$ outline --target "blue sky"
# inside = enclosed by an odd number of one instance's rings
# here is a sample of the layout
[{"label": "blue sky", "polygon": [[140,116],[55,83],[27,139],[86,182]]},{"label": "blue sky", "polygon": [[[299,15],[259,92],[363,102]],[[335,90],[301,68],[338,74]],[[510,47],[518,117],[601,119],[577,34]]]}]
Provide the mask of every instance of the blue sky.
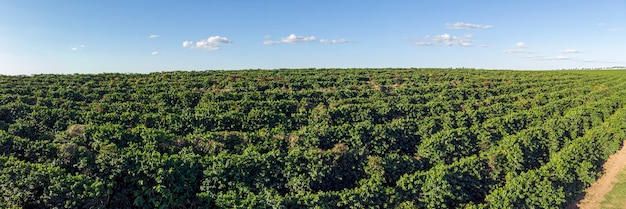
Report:
[{"label": "blue sky", "polygon": [[157,71],[239,69],[387,67],[458,67],[500,69],[555,69],[626,66],[626,0],[526,0],[492,1],[480,0],[428,1],[321,0],[317,1],[249,0],[173,1],[143,0],[0,0],[0,74],[77,73],[127,72],[145,73]]}]

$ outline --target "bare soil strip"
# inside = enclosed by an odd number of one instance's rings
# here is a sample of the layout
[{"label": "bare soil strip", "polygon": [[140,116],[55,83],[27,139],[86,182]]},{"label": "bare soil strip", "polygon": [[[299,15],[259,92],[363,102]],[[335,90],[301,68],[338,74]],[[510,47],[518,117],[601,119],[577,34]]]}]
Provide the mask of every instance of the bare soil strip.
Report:
[{"label": "bare soil strip", "polygon": [[[576,205],[572,204],[569,208],[592,209],[600,209],[600,203],[605,199],[605,195],[613,189],[613,185],[618,182],[616,176],[626,168],[626,146],[621,146],[623,147],[614,154],[610,156],[603,166],[605,172],[603,176],[602,176],[585,191],[585,195]],[[626,140],[623,144],[626,145]]]}]

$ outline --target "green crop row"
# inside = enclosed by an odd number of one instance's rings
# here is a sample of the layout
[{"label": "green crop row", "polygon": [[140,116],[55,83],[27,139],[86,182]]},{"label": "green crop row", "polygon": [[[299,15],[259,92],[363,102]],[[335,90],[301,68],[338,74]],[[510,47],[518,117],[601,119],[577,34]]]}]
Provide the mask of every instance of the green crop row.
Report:
[{"label": "green crop row", "polygon": [[499,71],[456,69],[283,69],[269,70],[174,72],[129,74],[0,76],[0,198],[0,208],[556,208],[563,207],[599,176],[602,162],[620,147],[626,125],[621,119],[626,115],[626,74],[622,71]]}]

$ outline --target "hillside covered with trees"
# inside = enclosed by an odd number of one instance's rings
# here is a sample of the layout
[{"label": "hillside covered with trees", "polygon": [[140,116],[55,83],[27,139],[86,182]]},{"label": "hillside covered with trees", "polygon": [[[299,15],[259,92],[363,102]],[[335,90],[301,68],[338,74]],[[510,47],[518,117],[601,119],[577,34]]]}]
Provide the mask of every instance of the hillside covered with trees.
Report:
[{"label": "hillside covered with trees", "polygon": [[566,205],[599,177],[602,163],[621,146],[626,136],[626,71],[509,71],[453,69],[286,69],[272,70],[169,72],[145,74],[124,74],[0,76],[0,208],[339,208],[559,208]]}]

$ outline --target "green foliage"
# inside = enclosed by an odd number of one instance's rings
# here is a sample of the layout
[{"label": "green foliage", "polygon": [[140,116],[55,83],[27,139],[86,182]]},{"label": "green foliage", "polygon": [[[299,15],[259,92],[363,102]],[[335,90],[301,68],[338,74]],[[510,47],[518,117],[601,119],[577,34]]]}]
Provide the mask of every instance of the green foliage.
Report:
[{"label": "green foliage", "polygon": [[0,76],[0,185],[0,208],[558,208],[570,201],[598,177],[601,164],[622,145],[626,128],[626,77],[623,71],[493,71],[462,69],[412,69],[322,69],[167,72],[144,74],[128,74]]},{"label": "green foliage", "polygon": [[427,171],[419,172],[403,176],[398,182],[399,192],[406,195],[400,198],[412,201],[414,205],[426,208],[455,208],[463,204],[474,202],[481,202],[486,194],[489,190],[490,181],[485,174],[487,166],[482,160],[475,156],[471,156],[449,165],[439,165],[434,167]]},{"label": "green foliage", "polygon": [[8,157],[0,156],[0,184],[0,194],[5,201],[6,206],[11,207],[21,207],[25,208],[42,207],[76,208],[93,207],[103,207],[105,198],[103,182],[88,176],[68,174],[58,167],[36,163],[25,162],[12,157]]},{"label": "green foliage", "polygon": [[422,141],[418,148],[418,155],[430,159],[432,163],[441,164],[449,164],[471,155],[477,154],[479,150],[477,146],[476,147],[477,142],[475,134],[466,128],[460,128],[440,132],[434,135],[430,138]]},{"label": "green foliage", "polygon": [[566,202],[564,193],[562,187],[559,187],[553,182],[534,171],[530,171],[510,180],[505,186],[494,190],[491,194],[486,197],[485,200],[490,203],[490,207],[497,208],[561,208],[560,205]]}]

